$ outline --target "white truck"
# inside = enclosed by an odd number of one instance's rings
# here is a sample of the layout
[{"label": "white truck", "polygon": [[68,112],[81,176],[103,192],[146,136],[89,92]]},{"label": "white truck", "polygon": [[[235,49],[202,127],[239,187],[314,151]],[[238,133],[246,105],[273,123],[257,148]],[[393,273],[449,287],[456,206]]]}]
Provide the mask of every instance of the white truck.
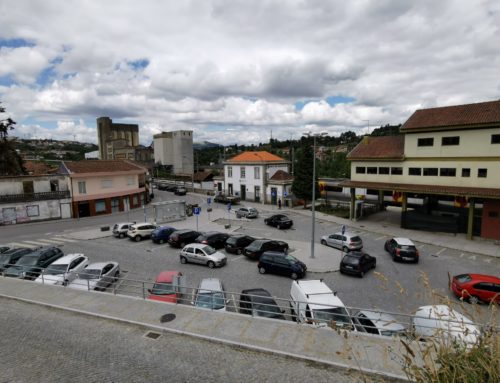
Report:
[{"label": "white truck", "polygon": [[353,331],[354,327],[351,318],[344,304],[332,290],[321,280],[298,280],[292,282],[290,294],[290,308],[293,319],[302,323],[314,324],[320,326],[330,326]]}]

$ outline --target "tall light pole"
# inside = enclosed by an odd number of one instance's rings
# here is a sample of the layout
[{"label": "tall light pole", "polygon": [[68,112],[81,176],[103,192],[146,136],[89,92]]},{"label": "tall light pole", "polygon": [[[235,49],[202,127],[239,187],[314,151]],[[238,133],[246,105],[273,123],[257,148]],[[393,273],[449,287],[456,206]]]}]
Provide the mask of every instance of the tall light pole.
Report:
[{"label": "tall light pole", "polygon": [[313,137],[313,167],[312,190],[312,222],[311,227],[312,225],[311,240],[311,253],[310,258],[313,259],[315,258],[314,254],[315,248],[315,241],[314,243],[315,235],[315,199],[316,179],[315,181],[316,175],[316,169],[315,162],[316,155],[315,151],[316,145],[316,137],[320,137],[328,134],[325,132],[317,133],[307,132],[302,134],[307,137]]}]

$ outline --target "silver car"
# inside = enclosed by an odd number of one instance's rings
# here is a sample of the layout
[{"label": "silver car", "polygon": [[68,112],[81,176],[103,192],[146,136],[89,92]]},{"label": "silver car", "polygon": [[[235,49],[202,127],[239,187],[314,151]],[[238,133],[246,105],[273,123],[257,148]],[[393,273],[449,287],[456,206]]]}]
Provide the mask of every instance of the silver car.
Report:
[{"label": "silver car", "polygon": [[118,223],[113,226],[113,236],[120,238],[124,238],[127,234],[127,232],[131,226],[135,224],[135,222],[126,222],[124,223]]},{"label": "silver car", "polygon": [[321,244],[332,247],[340,249],[346,252],[353,250],[359,250],[363,248],[363,244],[362,240],[359,236],[352,233],[347,232],[343,234],[340,232],[329,235],[322,236],[321,240]]},{"label": "silver car", "polygon": [[209,268],[213,268],[217,266],[224,266],[227,261],[226,255],[222,253],[217,251],[212,247],[208,245],[202,244],[194,243],[185,246],[181,251],[180,256],[180,260],[182,264],[191,263],[195,263],[207,265]]},{"label": "silver car", "polygon": [[196,293],[195,301],[193,302],[194,306],[201,308],[205,308],[213,310],[222,311],[226,311],[226,305],[227,301],[223,285],[219,279],[215,278],[206,278],[201,281]]},{"label": "silver car", "polygon": [[89,265],[81,272],[77,276],[68,286],[69,287],[82,290],[104,290],[118,279],[120,272],[120,268],[118,262],[99,262],[97,263],[93,263]]},{"label": "silver car", "polygon": [[240,207],[235,213],[237,218],[243,218],[241,217],[250,218],[257,218],[258,216],[258,210],[252,207]]},{"label": "silver car", "polygon": [[404,335],[406,331],[405,326],[397,321],[396,318],[389,314],[385,313],[366,310],[362,310],[352,317],[355,327],[357,331],[371,334],[387,336],[391,336]]}]

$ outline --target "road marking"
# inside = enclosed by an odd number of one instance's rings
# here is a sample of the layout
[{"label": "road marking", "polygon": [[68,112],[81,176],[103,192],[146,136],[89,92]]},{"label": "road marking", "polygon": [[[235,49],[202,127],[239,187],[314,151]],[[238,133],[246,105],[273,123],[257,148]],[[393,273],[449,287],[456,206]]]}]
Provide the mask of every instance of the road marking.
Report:
[{"label": "road marking", "polygon": [[440,255],[442,253],[447,249],[445,248],[443,248],[437,252],[436,251],[436,255]]},{"label": "road marking", "polygon": [[54,237],[58,239],[57,240],[65,242],[69,242],[71,243],[78,242],[78,240],[71,239],[60,237]]},{"label": "road marking", "polygon": [[32,244],[38,246],[47,246],[48,243],[44,242],[30,241],[24,241],[25,243]]},{"label": "road marking", "polygon": [[234,258],[232,258],[232,261],[236,261],[246,256],[242,255],[239,255],[241,256],[238,256]]},{"label": "road marking", "polygon": [[374,239],[374,240],[378,241],[382,239],[385,239],[387,237],[385,235]]},{"label": "road marking", "polygon": [[8,243],[13,247],[29,248],[33,248],[37,247],[36,245],[32,245],[24,243],[19,243],[13,242],[14,243]]},{"label": "road marking", "polygon": [[485,261],[483,262],[490,263],[491,263],[492,259],[493,258],[488,258],[483,260]]},{"label": "road marking", "polygon": [[476,258],[476,255],[473,255],[469,257],[469,259],[474,260],[476,260],[477,256]]},{"label": "road marking", "polygon": [[37,241],[44,242],[48,244],[59,244],[63,243],[63,241],[52,239],[37,239]]},{"label": "road marking", "polygon": [[420,250],[424,248],[425,248],[426,244],[420,244],[419,246]]},{"label": "road marking", "polygon": [[461,253],[460,256],[460,258],[463,258],[465,254],[463,253]]}]

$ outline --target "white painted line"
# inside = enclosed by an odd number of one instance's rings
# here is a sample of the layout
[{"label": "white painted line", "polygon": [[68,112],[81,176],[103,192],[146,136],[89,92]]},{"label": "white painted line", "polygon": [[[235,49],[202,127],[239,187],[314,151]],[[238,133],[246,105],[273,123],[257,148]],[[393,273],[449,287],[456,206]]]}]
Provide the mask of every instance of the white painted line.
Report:
[{"label": "white painted line", "polygon": [[474,256],[470,256],[469,259],[474,260],[476,260],[477,256],[476,258],[476,255],[472,255]]},{"label": "white painted line", "polygon": [[24,243],[19,243],[13,242],[15,243],[11,243],[7,244],[11,246],[12,247],[31,248],[37,247],[36,245],[32,245]]},{"label": "white painted line", "polygon": [[239,255],[241,256],[238,256],[234,258],[232,258],[232,261],[236,261],[246,256],[242,255]]},{"label": "white painted line", "polygon": [[463,253],[461,253],[460,256],[460,258],[463,258],[465,254]]},{"label": "white painted line", "polygon": [[488,258],[483,260],[485,261],[483,262],[490,263],[491,263],[492,259],[493,258]]},{"label": "white painted line", "polygon": [[54,237],[58,239],[57,240],[65,242],[69,242],[71,243],[78,242],[78,240],[71,239],[67,238],[59,237]]},{"label": "white painted line", "polygon": [[440,255],[442,253],[447,249],[445,248],[443,248],[437,252],[436,255]]},{"label": "white painted line", "polygon": [[425,248],[426,244],[423,244],[419,245],[420,250],[424,248]]},{"label": "white painted line", "polygon": [[382,239],[385,239],[387,237],[385,235],[374,239],[374,240],[378,241]]},{"label": "white painted line", "polygon": [[49,244],[45,242],[29,241],[24,241],[25,243],[32,244],[38,246],[46,246]]},{"label": "white painted line", "polygon": [[37,239],[37,241],[44,242],[48,244],[60,244],[65,242],[59,240],[53,239]]}]

